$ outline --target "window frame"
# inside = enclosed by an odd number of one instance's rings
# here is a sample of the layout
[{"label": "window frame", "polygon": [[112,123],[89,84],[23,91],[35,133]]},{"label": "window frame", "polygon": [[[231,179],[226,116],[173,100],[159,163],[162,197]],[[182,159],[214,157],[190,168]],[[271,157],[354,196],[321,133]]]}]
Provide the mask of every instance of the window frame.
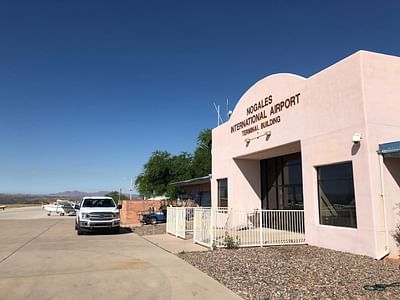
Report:
[{"label": "window frame", "polygon": [[[217,207],[220,208],[228,208],[229,206],[228,187],[228,178],[220,178],[222,179],[217,179]],[[225,182],[226,196],[226,198],[222,198],[221,195],[221,188],[224,188],[224,186],[221,186],[221,182],[222,183]],[[222,200],[223,201],[227,203],[225,205],[221,205]]]},{"label": "window frame", "polygon": [[[337,162],[325,165],[315,166],[316,174],[316,181],[318,208],[318,217],[319,225],[328,226],[338,227],[340,228],[357,229],[357,205],[355,191],[353,165],[352,161],[344,161],[342,162]],[[336,216],[336,218],[331,218],[331,222],[327,221],[327,217],[321,213],[321,195],[321,191],[324,193],[331,206],[338,205],[334,212],[345,212],[344,207],[345,205],[337,202],[330,201],[326,194],[326,189],[325,192],[321,186],[321,182],[327,183],[334,181],[343,181],[347,180],[351,180],[351,186],[350,181],[345,183],[352,188],[352,198],[353,200],[348,203],[354,202],[354,208],[352,207],[350,211],[347,212],[349,217],[348,219],[342,218]],[[340,177],[324,179],[321,180],[321,169],[325,168],[341,166],[346,166],[344,165],[350,166],[351,177],[347,177],[344,172]],[[346,195],[343,192],[340,196]],[[344,206],[341,210],[340,206]]]}]

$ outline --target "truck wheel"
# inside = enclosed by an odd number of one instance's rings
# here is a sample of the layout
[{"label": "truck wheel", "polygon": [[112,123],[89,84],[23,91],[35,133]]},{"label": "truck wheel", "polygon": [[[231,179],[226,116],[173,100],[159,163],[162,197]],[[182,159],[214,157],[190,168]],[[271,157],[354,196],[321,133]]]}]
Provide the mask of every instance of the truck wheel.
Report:
[{"label": "truck wheel", "polygon": [[82,235],[83,233],[83,232],[79,224],[77,226],[77,235]]},{"label": "truck wheel", "polygon": [[120,227],[114,227],[112,230],[113,233],[116,234],[120,233]]},{"label": "truck wheel", "polygon": [[154,225],[157,223],[157,219],[153,217],[151,219],[150,217],[150,222],[153,226]]}]

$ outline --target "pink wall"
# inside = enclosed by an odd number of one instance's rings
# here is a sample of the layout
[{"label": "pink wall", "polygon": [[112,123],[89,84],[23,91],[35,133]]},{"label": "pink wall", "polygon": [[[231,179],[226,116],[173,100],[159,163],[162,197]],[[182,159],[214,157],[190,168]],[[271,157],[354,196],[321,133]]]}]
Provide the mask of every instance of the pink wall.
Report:
[{"label": "pink wall", "polygon": [[[238,209],[260,208],[260,159],[302,151],[303,191],[305,212],[306,242],[313,245],[377,257],[385,252],[385,228],[383,220],[383,205],[380,192],[379,158],[376,152],[380,143],[400,140],[400,101],[400,58],[377,54],[364,51],[360,51],[307,79],[292,74],[278,74],[267,77],[259,81],[248,90],[239,101],[229,121],[213,130],[212,199],[214,207],[217,202],[217,179],[228,177],[229,206]],[[320,225],[319,218],[316,171],[314,167],[346,161],[351,161],[353,165],[357,218],[357,229]],[[253,112],[247,109],[261,100],[269,119],[279,115],[280,122],[262,129],[260,125],[265,119],[243,129],[235,125],[251,116]],[[388,189],[386,193],[388,224],[392,229],[397,221],[393,209],[400,194],[398,182],[389,180],[392,176],[384,165],[385,178]],[[281,101],[300,94],[291,105],[270,117],[270,109]],[[355,132],[361,133],[363,138],[359,146],[353,146],[352,137]],[[259,130],[243,136],[242,130],[258,124]],[[392,254],[397,253],[393,241],[389,239]],[[271,137],[261,137],[267,131],[271,131]],[[252,139],[249,144],[244,141],[248,138]]]},{"label": "pink wall", "polygon": [[[376,145],[389,142],[400,140],[400,58],[386,55],[365,52],[362,57],[363,65],[363,84],[365,99],[365,110],[368,127],[367,134],[368,151],[370,156],[370,172],[372,175],[371,188],[374,210],[374,219],[376,224],[378,245],[379,250],[383,251],[383,246],[385,238],[385,229],[383,215],[383,201],[381,196],[380,174],[379,161],[376,154]],[[393,231],[396,224],[400,223],[399,212],[398,206],[400,201],[400,159],[384,159],[383,170],[384,189],[388,230],[389,248],[392,256],[400,254],[391,236],[391,232]]]}]

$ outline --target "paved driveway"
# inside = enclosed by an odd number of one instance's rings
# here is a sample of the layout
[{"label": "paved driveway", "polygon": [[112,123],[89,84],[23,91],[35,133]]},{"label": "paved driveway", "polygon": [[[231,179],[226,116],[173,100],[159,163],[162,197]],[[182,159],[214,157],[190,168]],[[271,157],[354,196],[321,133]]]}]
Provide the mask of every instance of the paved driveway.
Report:
[{"label": "paved driveway", "polygon": [[[48,217],[38,208],[31,211],[20,209],[20,214],[13,212],[8,214],[0,211],[0,299],[242,299],[217,282],[178,258],[132,233],[76,236],[72,217]],[[35,217],[23,218],[23,213]]]}]

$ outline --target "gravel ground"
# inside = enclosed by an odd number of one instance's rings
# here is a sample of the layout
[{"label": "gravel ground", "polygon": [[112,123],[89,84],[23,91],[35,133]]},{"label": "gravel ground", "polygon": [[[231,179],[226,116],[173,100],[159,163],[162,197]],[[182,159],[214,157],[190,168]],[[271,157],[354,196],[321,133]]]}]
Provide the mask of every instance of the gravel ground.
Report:
[{"label": "gravel ground", "polygon": [[400,287],[389,287],[384,291],[363,291],[363,286],[368,284],[400,282],[400,271],[398,267],[378,261],[368,257],[341,252],[305,245],[289,246],[254,248],[224,249],[209,252],[183,253],[178,256],[215,279],[245,299],[400,299]]},{"label": "gravel ground", "polygon": [[166,233],[166,223],[159,223],[161,224],[150,225],[152,224],[145,225],[138,227],[133,227],[132,230],[134,232],[141,236],[147,235],[164,234]]}]

